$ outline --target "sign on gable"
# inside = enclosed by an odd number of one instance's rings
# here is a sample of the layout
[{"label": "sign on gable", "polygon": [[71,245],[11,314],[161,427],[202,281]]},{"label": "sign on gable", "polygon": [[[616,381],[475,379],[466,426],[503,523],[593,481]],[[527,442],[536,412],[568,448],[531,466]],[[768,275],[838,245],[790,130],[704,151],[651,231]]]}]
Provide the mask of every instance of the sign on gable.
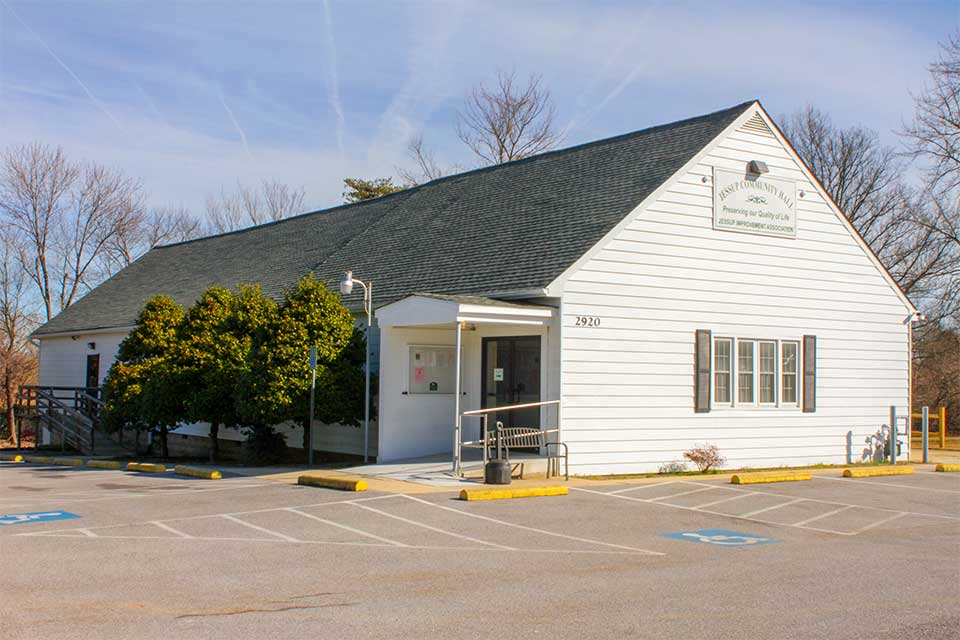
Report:
[{"label": "sign on gable", "polygon": [[796,186],[795,182],[714,169],[714,229],[788,237],[796,237]]}]

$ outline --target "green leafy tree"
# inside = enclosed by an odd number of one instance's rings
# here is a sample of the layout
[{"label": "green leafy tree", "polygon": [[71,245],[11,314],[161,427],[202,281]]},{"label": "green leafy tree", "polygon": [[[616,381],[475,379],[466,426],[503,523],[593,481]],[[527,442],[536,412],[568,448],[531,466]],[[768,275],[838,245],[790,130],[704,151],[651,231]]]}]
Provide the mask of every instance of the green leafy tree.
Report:
[{"label": "green leafy tree", "polygon": [[180,347],[181,379],[185,381],[189,389],[186,395],[186,415],[189,420],[210,423],[210,460],[215,461],[219,455],[219,430],[221,426],[238,427],[242,422],[239,410],[241,395],[241,381],[249,379],[251,347],[257,334],[271,324],[276,314],[276,304],[262,294],[259,286],[243,286],[236,295],[224,287],[210,287],[187,313]]},{"label": "green leafy tree", "polygon": [[343,180],[344,184],[347,188],[343,193],[343,197],[348,204],[379,197],[400,191],[407,187],[393,183],[392,177],[367,180],[358,178],[347,178]]},{"label": "green leafy tree", "polygon": [[323,423],[356,424],[362,412],[363,382],[359,365],[363,360],[365,344],[362,334],[356,331],[352,315],[341,303],[339,297],[313,278],[312,274],[303,278],[287,292],[273,323],[260,333],[254,346],[247,384],[243,385],[245,394],[244,413],[248,421],[255,424],[276,424],[291,420],[304,428],[304,447],[310,442],[308,418],[311,375],[309,364],[310,346],[317,346],[317,385],[315,417]]},{"label": "green leafy tree", "polygon": [[184,310],[171,299],[164,296],[156,296],[147,302],[138,317],[136,325],[120,345],[117,358],[110,370],[104,384],[105,390],[104,423],[109,429],[132,428],[138,431],[158,430],[160,435],[161,457],[168,456],[167,434],[181,422],[184,414],[184,387],[178,355],[179,336],[185,320]]}]

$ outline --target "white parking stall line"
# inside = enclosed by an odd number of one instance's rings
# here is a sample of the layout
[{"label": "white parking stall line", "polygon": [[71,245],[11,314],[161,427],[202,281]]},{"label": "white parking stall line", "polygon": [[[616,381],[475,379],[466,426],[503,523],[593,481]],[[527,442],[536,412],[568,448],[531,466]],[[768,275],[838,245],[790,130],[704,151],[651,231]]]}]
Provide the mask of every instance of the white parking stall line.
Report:
[{"label": "white parking stall line", "polygon": [[[751,493],[740,493],[740,494],[733,496],[710,502],[704,504],[696,505],[700,509],[740,499],[750,497],[754,494]],[[717,488],[723,488],[722,486]]]},{"label": "white parking stall line", "polygon": [[406,518],[377,509],[366,505],[354,503],[349,503],[356,507],[415,526],[446,535],[476,543],[501,549],[515,551],[515,548],[468,536],[451,532]]},{"label": "white parking stall line", "polygon": [[[411,495],[399,494],[406,498],[439,509],[486,521],[492,522],[511,527],[564,539],[592,544],[648,555],[662,556],[667,554],[659,552],[585,538],[578,537],[514,523],[478,514],[472,513],[459,509],[437,504]],[[604,495],[612,495],[602,492],[590,491]],[[614,496],[629,499],[629,496]]]},{"label": "white parking stall line", "polygon": [[630,496],[618,495],[581,488],[571,486],[571,490],[579,491],[604,496],[667,507],[689,511],[719,516],[777,526],[784,526],[816,531],[838,535],[848,536],[855,535],[854,533],[833,530],[807,526],[791,525],[780,522],[751,517],[745,517],[727,513],[712,511],[698,507],[691,507],[673,504],[665,502],[654,502],[650,500],[637,498]]},{"label": "white parking stall line", "polygon": [[162,529],[174,534],[179,537],[187,539],[191,539],[195,537],[186,533],[176,529],[162,522],[158,521],[151,521],[150,523]]},{"label": "white parking stall line", "polygon": [[250,528],[289,542],[301,542],[297,539],[286,535],[242,520],[230,515],[221,515],[220,517]]},{"label": "white parking stall line", "polygon": [[648,489],[650,488],[675,484],[678,484],[678,481],[665,481],[667,482],[662,482],[633,486],[609,492],[610,495],[614,495],[636,490]]},{"label": "white parking stall line", "polygon": [[335,527],[342,529],[355,534],[373,539],[393,546],[404,547],[410,546],[403,543],[373,534],[350,526],[339,523],[307,513],[293,507],[288,507],[283,510]]},{"label": "white parking stall line", "polygon": [[872,481],[849,478],[814,476],[817,480],[829,480],[841,482],[845,484],[851,483],[866,484],[875,487],[890,487],[903,489],[907,489],[924,492],[932,492],[943,493],[960,494],[960,490],[956,490],[924,487],[886,482],[885,480]]},{"label": "white parking stall line", "polygon": [[855,507],[849,506],[843,506],[841,507],[827,512],[795,523],[791,526],[802,526],[830,516],[838,514],[842,512],[850,509]]},{"label": "white parking stall line", "polygon": [[[811,498],[803,498],[810,502],[821,504],[867,508],[878,511],[883,511],[891,513],[901,513],[901,510],[851,503],[843,502],[835,500],[826,500]],[[795,498],[795,495],[784,494],[764,491],[754,491],[730,487],[725,487],[727,490],[740,492],[752,495],[776,496],[791,499]],[[950,520],[960,522],[960,516],[956,516],[925,512],[905,511],[908,515],[921,516]],[[702,484],[693,482],[690,484]]]},{"label": "white parking stall line", "polygon": [[705,487],[686,491],[674,494],[652,498],[651,501],[660,501],[687,495],[694,494],[706,491],[710,491],[718,489],[720,487],[714,487]]},{"label": "white parking stall line", "polygon": [[796,503],[805,501],[805,499],[802,498],[759,509],[742,514],[738,517],[748,518],[758,514],[782,508]]},{"label": "white parking stall line", "polygon": [[98,537],[99,536],[88,529],[84,528],[79,528],[75,530],[81,533],[87,537],[94,538]]},{"label": "white parking stall line", "polygon": [[858,529],[857,529],[855,533],[861,533],[871,529],[875,528],[892,521],[908,515],[908,512],[901,512],[891,516],[872,523]]}]

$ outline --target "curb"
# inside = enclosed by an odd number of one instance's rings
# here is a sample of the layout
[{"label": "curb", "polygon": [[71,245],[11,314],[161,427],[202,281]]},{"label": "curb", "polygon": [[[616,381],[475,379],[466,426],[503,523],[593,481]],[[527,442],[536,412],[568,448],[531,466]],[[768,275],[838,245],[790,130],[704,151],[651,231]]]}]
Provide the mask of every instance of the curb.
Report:
[{"label": "curb", "polygon": [[366,480],[346,477],[328,476],[302,475],[298,477],[298,485],[321,487],[348,491],[366,491],[368,487]]},{"label": "curb", "polygon": [[53,458],[51,462],[55,465],[64,466],[84,466],[84,460],[77,458]]},{"label": "curb", "polygon": [[0,461],[3,461],[19,463],[24,461],[23,455],[13,454],[0,454]]},{"label": "curb", "polygon": [[115,470],[120,470],[124,468],[124,463],[118,461],[100,460],[88,460],[86,463],[86,467]]},{"label": "curb", "polygon": [[812,479],[812,475],[808,472],[757,472],[759,473],[736,474],[731,477],[730,483],[739,485],[744,484],[769,483],[800,481],[808,481]]},{"label": "curb", "polygon": [[49,464],[53,464],[53,458],[44,456],[24,456],[23,459],[26,462],[32,463]]},{"label": "curb", "polygon": [[222,479],[222,473],[218,470],[212,470],[181,465],[177,465],[174,469],[175,474],[205,479]]},{"label": "curb", "polygon": [[935,470],[937,472],[960,472],[960,464],[947,464],[941,463],[936,465]]},{"label": "curb", "polygon": [[552,486],[530,487],[525,487],[510,489],[462,489],[459,495],[459,499],[467,501],[492,500],[550,496],[568,495],[568,487],[560,485],[550,485]]},{"label": "curb", "polygon": [[128,471],[132,471],[148,473],[163,473],[167,471],[166,466],[162,464],[144,463],[132,462],[127,464],[126,469]]},{"label": "curb", "polygon": [[907,475],[915,473],[913,466],[892,466],[890,467],[870,467],[851,469],[845,469],[843,472],[843,477],[850,478],[877,477],[882,476]]}]

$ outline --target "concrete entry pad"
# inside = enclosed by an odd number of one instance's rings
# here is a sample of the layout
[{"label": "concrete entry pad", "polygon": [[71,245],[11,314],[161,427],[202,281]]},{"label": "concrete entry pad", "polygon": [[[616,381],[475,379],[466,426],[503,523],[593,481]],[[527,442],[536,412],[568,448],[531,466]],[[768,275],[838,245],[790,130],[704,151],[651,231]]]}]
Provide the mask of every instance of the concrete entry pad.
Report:
[{"label": "concrete entry pad", "polygon": [[[410,495],[352,494],[247,478],[229,478],[215,483],[68,469],[58,473],[0,465],[0,500],[29,500],[31,506],[15,512],[68,509],[83,519],[0,528],[0,546],[19,560],[5,566],[5,633],[10,637],[143,637],[302,636],[304,628],[323,628],[325,633],[361,638],[437,633],[470,639],[489,632],[489,622],[509,615],[512,634],[549,633],[558,637],[697,636],[708,621],[717,637],[914,637],[916,628],[954,630],[960,593],[952,551],[960,541],[960,507],[952,491],[960,491],[960,478],[943,474],[869,479],[870,485],[823,480],[792,486],[732,487],[721,480],[676,479],[650,483],[572,487],[568,496],[554,500],[461,502],[454,492]],[[659,534],[721,530],[779,542],[728,548],[706,543],[684,544]],[[890,616],[859,616],[865,600]],[[556,606],[547,615],[542,607],[545,584]],[[737,584],[735,600],[722,587]],[[637,619],[638,602],[644,609],[642,624]]]}]

